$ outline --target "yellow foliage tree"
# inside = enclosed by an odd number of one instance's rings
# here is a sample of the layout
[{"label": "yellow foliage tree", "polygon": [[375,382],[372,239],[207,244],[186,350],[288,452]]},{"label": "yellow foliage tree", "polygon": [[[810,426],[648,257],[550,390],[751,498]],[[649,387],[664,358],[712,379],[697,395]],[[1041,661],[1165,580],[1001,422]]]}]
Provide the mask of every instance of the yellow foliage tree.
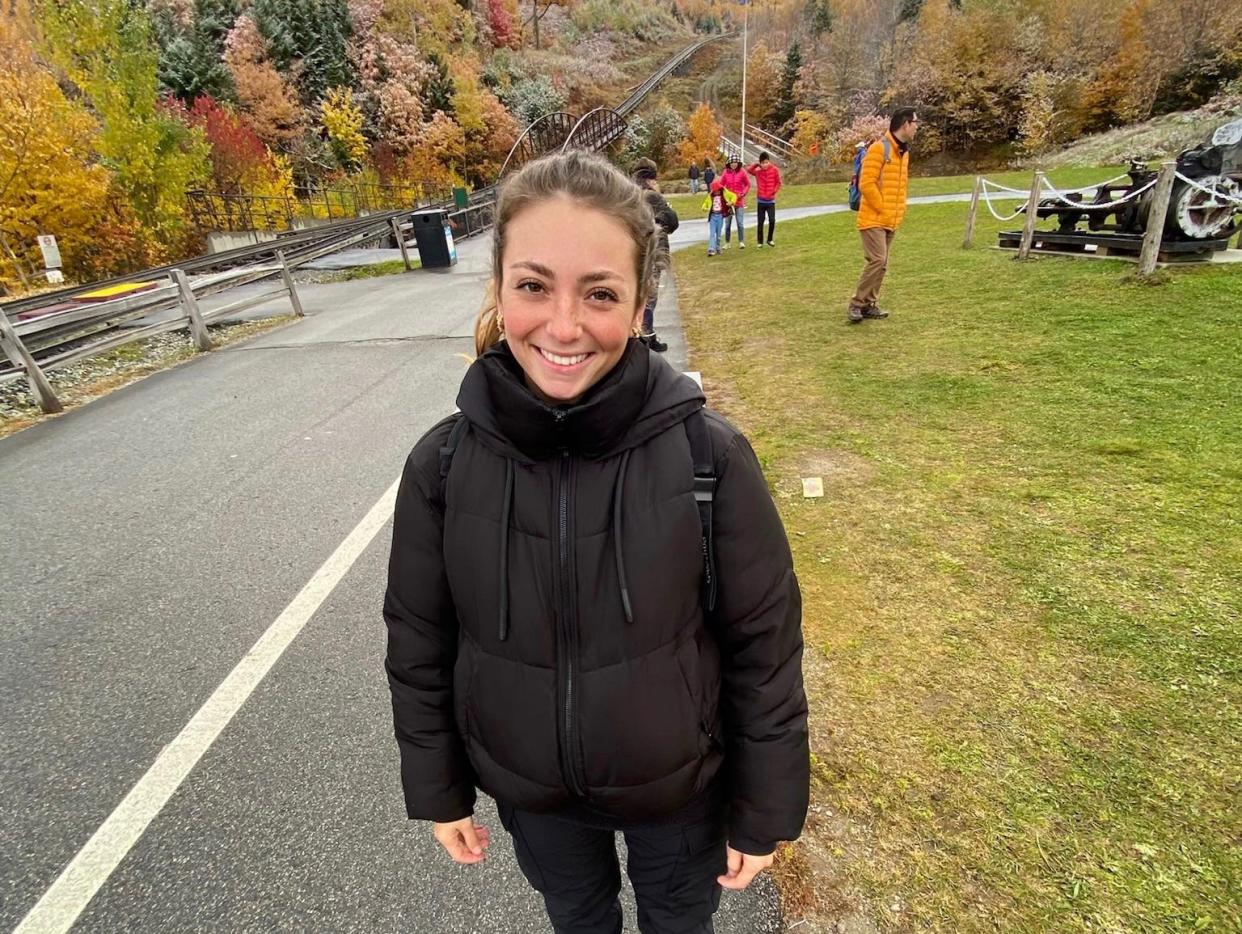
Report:
[{"label": "yellow foliage tree", "polygon": [[791,143],[795,149],[812,156],[824,154],[824,146],[831,133],[831,129],[828,119],[818,111],[806,109],[795,110],[795,130]]},{"label": "yellow foliage tree", "polygon": [[26,271],[43,267],[35,241],[38,234],[56,235],[68,273],[73,276],[81,246],[90,239],[108,198],[109,173],[95,161],[93,150],[99,126],[80,104],[68,100],[52,76],[40,68],[27,38],[14,18],[0,17],[0,237],[0,279],[19,282]]},{"label": "yellow foliage tree", "polygon": [[328,91],[321,105],[321,120],[334,153],[340,165],[348,170],[360,164],[366,156],[367,144],[362,132],[363,116],[361,109],[353,102],[351,93],[347,88],[339,87]]},{"label": "yellow foliage tree", "polygon": [[710,104],[702,101],[688,120],[686,138],[677,146],[678,160],[685,164],[702,161],[707,158],[713,158],[718,154],[723,128]]}]

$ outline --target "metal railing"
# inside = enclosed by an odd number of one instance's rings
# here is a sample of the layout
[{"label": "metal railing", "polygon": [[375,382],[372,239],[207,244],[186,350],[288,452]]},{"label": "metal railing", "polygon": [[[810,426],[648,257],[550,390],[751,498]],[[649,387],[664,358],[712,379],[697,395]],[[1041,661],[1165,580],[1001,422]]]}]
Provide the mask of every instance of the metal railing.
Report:
[{"label": "metal railing", "polygon": [[[296,315],[304,314],[291,273],[295,268],[332,253],[371,241],[383,240],[395,233],[410,268],[405,237],[399,231],[409,230],[409,210],[384,213],[303,232],[273,243],[259,244],[141,273],[135,276],[63,290],[0,308],[0,345],[10,365],[0,368],[0,384],[25,377],[45,413],[63,409],[45,374],[131,342],[188,327],[198,349],[210,349],[211,341],[205,325],[226,315],[237,313],[286,294]],[[198,299],[278,276],[282,280],[278,287],[202,312]],[[65,306],[65,299],[121,283],[149,284],[145,290],[114,299]],[[456,236],[468,236],[484,228],[478,214],[490,210],[490,201],[481,201],[449,216],[467,228]],[[182,313],[169,319],[135,325],[139,318],[176,308]]]}]

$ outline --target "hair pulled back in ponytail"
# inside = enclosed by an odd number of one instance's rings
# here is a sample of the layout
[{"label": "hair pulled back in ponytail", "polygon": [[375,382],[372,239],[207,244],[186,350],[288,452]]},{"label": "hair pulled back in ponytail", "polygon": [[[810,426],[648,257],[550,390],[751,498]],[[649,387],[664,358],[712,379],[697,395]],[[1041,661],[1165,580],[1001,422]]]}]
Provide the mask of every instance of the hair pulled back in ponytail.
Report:
[{"label": "hair pulled back in ponytail", "polygon": [[525,165],[501,185],[497,199],[493,240],[492,275],[475,326],[476,353],[481,355],[501,339],[498,296],[502,283],[502,263],[508,223],[526,207],[557,197],[567,197],[616,219],[627,229],[635,245],[639,301],[644,303],[657,286],[659,271],[667,262],[652,211],[641,189],[627,176],[602,156],[575,150],[544,156]]}]

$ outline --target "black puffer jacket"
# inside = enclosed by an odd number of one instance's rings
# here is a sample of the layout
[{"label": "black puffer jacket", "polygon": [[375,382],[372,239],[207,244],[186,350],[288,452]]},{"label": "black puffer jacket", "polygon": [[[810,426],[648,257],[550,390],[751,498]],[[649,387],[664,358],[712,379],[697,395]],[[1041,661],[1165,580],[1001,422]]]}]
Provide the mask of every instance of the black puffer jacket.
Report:
[{"label": "black puffer jacket", "polygon": [[397,501],[385,613],[389,635],[387,665],[409,817],[447,822],[472,814],[476,785],[496,798],[533,811],[591,810],[624,821],[657,819],[677,811],[710,786],[721,768],[730,805],[730,842],[743,852],[766,854],[778,840],[797,838],[805,818],[809,776],[806,706],[801,674],[800,596],[787,541],[757,460],[745,439],[719,416],[707,413],[717,476],[713,524],[718,587],[716,611],[706,620],[701,602],[701,525],[692,489],[694,468],[683,420],[704,405],[700,389],[633,340],[619,364],[576,405],[554,408],[534,398],[504,343],[476,360],[464,379],[457,402],[470,427],[458,444],[446,482],[440,479],[440,455],[453,419],[443,421],[417,443],[407,463]]}]

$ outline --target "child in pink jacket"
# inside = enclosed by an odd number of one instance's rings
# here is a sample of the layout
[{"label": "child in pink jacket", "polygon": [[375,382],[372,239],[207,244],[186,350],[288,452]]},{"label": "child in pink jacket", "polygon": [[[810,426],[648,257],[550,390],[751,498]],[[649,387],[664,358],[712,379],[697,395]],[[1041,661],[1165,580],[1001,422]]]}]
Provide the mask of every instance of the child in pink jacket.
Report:
[{"label": "child in pink jacket", "polygon": [[[721,178],[725,188],[733,192],[737,199],[733,209],[733,215],[736,219],[739,245],[739,249],[745,249],[744,234],[744,220],[745,196],[749,191],[751,186],[750,179],[743,167],[740,158],[729,159]],[[725,217],[723,249],[728,249],[730,239],[733,217]]]}]

